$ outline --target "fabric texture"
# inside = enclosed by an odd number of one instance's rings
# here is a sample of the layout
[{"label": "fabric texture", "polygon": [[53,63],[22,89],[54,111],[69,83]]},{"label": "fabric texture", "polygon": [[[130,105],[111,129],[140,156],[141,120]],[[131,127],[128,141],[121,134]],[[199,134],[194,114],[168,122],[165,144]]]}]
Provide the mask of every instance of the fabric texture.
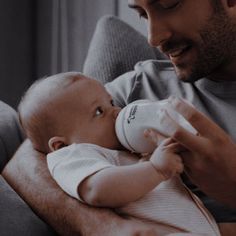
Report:
[{"label": "fabric texture", "polygon": [[[116,210],[120,213],[157,224],[159,227],[159,235],[163,236],[170,233],[188,232],[211,235],[220,235],[218,228],[213,218],[198,199],[184,186],[178,177],[163,182],[137,201],[128,204]],[[50,172],[58,184],[70,195],[82,201],[82,199],[79,195],[77,190],[83,180],[93,174],[106,168],[117,166],[124,166],[137,163],[139,159],[138,156],[125,151],[112,150],[92,144],[73,144],[47,155],[47,161]]]},{"label": "fabric texture", "polygon": [[[228,82],[222,82],[211,81],[204,78],[192,84],[182,82],[176,78],[174,70],[169,61],[164,61],[150,60],[143,62],[139,62],[135,67],[134,71],[126,73],[110,83],[106,84],[106,87],[108,91],[113,97],[115,104],[122,106],[139,99],[149,99],[155,101],[164,99],[172,95],[186,99],[193,104],[196,108],[204,113],[213,120],[231,136],[234,141],[236,141],[236,127],[235,123],[236,111],[236,81]],[[207,208],[213,215],[217,222],[236,222],[236,210],[231,209],[223,205],[208,197],[195,186],[190,183],[188,179],[185,178],[185,182],[189,187],[204,203]]]},{"label": "fabric texture", "polygon": [[26,205],[23,201],[5,181],[1,175],[0,178],[0,234],[2,236],[14,236],[18,235],[27,236],[43,236],[56,235],[53,230],[35,215],[28,205]]},{"label": "fabric texture", "polygon": [[8,161],[16,150],[23,140],[23,134],[21,130],[18,122],[18,118],[16,112],[16,111],[6,104],[0,101],[0,172],[1,172],[3,168]]},{"label": "fabric texture", "polygon": [[146,38],[127,24],[116,17],[112,16],[104,16],[99,20],[91,42],[87,56],[84,65],[83,70],[84,74],[100,81],[104,84],[105,83],[111,81],[115,78],[124,73],[128,71],[133,70],[134,65],[140,60],[155,59],[160,59],[164,57],[158,50],[158,49],[150,47],[148,43]]}]

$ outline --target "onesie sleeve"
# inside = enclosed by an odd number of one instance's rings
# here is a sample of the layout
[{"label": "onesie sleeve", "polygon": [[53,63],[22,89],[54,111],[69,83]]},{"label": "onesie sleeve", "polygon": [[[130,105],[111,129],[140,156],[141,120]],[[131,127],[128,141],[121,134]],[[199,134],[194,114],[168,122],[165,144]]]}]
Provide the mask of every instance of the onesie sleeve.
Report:
[{"label": "onesie sleeve", "polygon": [[83,201],[78,194],[77,188],[83,180],[87,177],[105,168],[112,166],[102,153],[93,148],[86,146],[75,144],[70,145],[70,146],[63,148],[51,153],[47,157],[47,162],[49,170],[51,174],[54,179],[63,190],[71,196],[78,199],[78,200]]}]

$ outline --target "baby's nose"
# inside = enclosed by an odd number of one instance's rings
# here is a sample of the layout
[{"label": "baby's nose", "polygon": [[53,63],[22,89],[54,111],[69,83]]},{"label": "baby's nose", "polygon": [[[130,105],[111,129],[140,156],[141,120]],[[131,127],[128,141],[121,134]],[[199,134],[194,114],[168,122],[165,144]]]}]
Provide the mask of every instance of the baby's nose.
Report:
[{"label": "baby's nose", "polygon": [[113,117],[116,119],[118,115],[121,110],[121,108],[119,107],[115,107],[113,111]]}]

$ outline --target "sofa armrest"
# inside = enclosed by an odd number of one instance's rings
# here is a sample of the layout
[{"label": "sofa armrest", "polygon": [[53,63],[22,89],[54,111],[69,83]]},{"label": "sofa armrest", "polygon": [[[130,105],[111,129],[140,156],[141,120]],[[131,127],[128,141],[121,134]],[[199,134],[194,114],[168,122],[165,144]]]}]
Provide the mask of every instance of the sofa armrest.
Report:
[{"label": "sofa armrest", "polygon": [[32,236],[51,236],[56,234],[52,229],[33,213],[33,212],[29,207],[15,192],[7,183],[1,175],[0,176],[0,234],[2,236],[13,236],[17,235]]},{"label": "sofa armrest", "polygon": [[23,132],[22,131],[20,127],[16,111],[12,108],[6,104],[1,101],[0,102],[0,173],[4,167],[9,160],[13,155],[17,148],[22,142],[24,138]]},{"label": "sofa armrest", "polygon": [[[53,230],[38,217],[34,213],[30,208],[20,197],[8,184],[0,174],[0,235],[3,236],[24,235],[33,236],[38,236],[45,235],[49,236],[56,235]],[[0,173],[2,170],[24,139],[24,135],[20,127],[17,114],[15,110],[6,104],[0,101]]]}]

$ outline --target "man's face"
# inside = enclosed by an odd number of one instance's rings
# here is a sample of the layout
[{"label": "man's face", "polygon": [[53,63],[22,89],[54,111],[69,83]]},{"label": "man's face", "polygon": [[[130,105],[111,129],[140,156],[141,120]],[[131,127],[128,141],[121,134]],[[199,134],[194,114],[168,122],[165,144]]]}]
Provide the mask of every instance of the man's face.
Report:
[{"label": "man's face", "polygon": [[193,82],[205,76],[213,75],[215,73],[219,73],[235,59],[236,44],[235,40],[236,32],[236,26],[226,12],[221,0],[134,0],[128,0],[130,7],[136,9],[140,16],[147,19],[148,29],[148,39],[150,44],[157,47],[169,57],[175,68],[177,76],[182,80]]},{"label": "man's face", "polygon": [[66,136],[67,144],[76,143],[90,143],[113,149],[117,149],[122,148],[116,136],[115,131],[115,121],[120,109],[119,107],[115,107],[112,100],[111,96],[107,93],[104,87],[98,82],[94,80],[87,78],[82,79],[80,78],[67,88],[65,92],[61,97],[58,103],[60,107],[63,107],[63,112],[60,117],[61,121],[61,124],[65,124],[68,126]]}]

